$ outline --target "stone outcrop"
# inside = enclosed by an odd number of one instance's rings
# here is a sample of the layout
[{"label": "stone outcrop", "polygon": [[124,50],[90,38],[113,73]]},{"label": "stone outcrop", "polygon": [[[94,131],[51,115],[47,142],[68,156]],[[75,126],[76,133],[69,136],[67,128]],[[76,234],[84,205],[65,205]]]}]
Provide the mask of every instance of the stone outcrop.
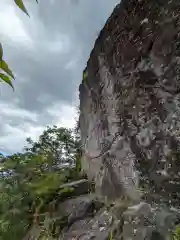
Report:
[{"label": "stone outcrop", "polygon": [[[180,0],[122,0],[120,4],[116,7],[101,32],[90,55],[84,74],[84,78],[80,88],[80,125],[83,154],[83,167],[90,180],[95,180],[97,193],[113,198],[124,196],[136,201],[143,197],[145,201],[161,201],[172,204],[178,204],[180,191],[180,164],[178,152],[179,148],[180,126],[180,19],[179,15],[180,9]],[[140,186],[145,190],[143,196],[137,190]]]},{"label": "stone outcrop", "polygon": [[[101,197],[98,197],[95,193],[87,194],[89,190],[88,186],[85,187],[86,181],[82,180],[83,181],[77,181],[64,185],[65,189],[72,187],[76,190],[72,196],[71,192],[66,199],[55,199],[56,205],[52,212],[50,210],[42,223],[38,225],[34,223],[31,227],[24,240],[56,239],[59,240],[127,240],[170,240],[176,224],[180,223],[180,212],[176,209],[166,209],[159,206],[151,205],[143,202],[133,205],[132,201],[126,200],[116,199],[116,201],[108,201]],[[80,186],[82,186],[81,192],[81,196],[78,196]]]},{"label": "stone outcrop", "polygon": [[148,204],[144,202],[136,205],[131,205],[127,202],[115,202],[109,206],[93,195],[86,195],[73,199],[67,200],[60,205],[61,210],[61,214],[67,217],[67,224],[62,233],[62,237],[58,240],[92,240],[130,240],[128,239],[137,240],[162,240],[171,239],[173,230],[175,229],[175,224],[180,216],[179,211],[167,210],[158,208],[158,209],[152,207]]}]

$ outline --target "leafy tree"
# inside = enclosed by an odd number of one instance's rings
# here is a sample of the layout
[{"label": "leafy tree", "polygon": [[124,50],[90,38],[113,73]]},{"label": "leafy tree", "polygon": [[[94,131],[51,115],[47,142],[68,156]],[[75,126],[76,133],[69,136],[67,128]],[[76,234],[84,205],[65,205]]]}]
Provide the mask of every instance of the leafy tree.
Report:
[{"label": "leafy tree", "polygon": [[38,142],[33,142],[30,138],[26,141],[31,144],[31,148],[26,148],[27,151],[31,150],[30,151],[36,154],[45,153],[47,154],[51,153],[53,158],[52,161],[52,169],[50,170],[53,170],[53,165],[57,168],[59,165],[62,166],[62,164],[68,163],[69,164],[73,164],[74,162],[74,154],[76,150],[77,144],[77,143],[74,139],[72,130],[64,128],[59,128],[56,126],[52,126],[54,127],[47,127],[47,129],[40,135],[39,140]]},{"label": "leafy tree", "polygon": [[72,192],[72,189],[61,189],[61,185],[71,180],[78,179],[82,177],[80,173],[81,169],[80,162],[81,153],[79,148],[80,142],[77,135],[71,130],[64,128],[59,128],[57,126],[49,127],[40,135],[39,140],[35,143],[31,138],[27,139],[28,146],[25,147],[25,153],[18,153],[11,156],[5,157],[1,155],[0,176],[0,239],[18,240],[22,239],[32,225],[38,223],[44,222],[46,214],[50,212],[49,208],[52,202],[56,200],[60,201],[64,193],[68,191]]}]

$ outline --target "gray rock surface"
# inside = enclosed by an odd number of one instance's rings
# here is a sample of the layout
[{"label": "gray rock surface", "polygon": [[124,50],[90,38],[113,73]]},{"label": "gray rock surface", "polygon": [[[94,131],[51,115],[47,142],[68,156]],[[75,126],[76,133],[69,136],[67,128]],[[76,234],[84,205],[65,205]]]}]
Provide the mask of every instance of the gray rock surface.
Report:
[{"label": "gray rock surface", "polygon": [[89,189],[89,183],[87,179],[81,179],[79,180],[68,183],[64,184],[63,183],[60,187],[60,189],[72,188],[74,192],[74,195],[79,196],[79,195],[88,193]]},{"label": "gray rock surface", "polygon": [[124,222],[122,234],[124,240],[128,239],[137,240],[143,240],[147,239],[152,240],[160,240],[171,239],[172,233],[172,231],[179,216],[170,211],[166,211],[162,209],[153,209],[149,204],[141,202],[140,204],[129,207],[127,211],[124,212],[123,216]]},{"label": "gray rock surface", "polygon": [[180,188],[180,172],[179,155],[175,154],[179,152],[180,128],[180,21],[179,13],[180,9],[180,0],[174,0],[170,1],[166,0],[122,0],[120,4],[116,7],[99,35],[86,67],[83,81],[80,87],[80,125],[83,153],[83,168],[90,180],[95,179],[97,192],[111,198],[126,196],[136,201],[142,197],[137,190],[139,186],[145,189],[144,199],[149,202],[153,201],[174,204],[179,204]]},{"label": "gray rock surface", "polygon": [[94,195],[82,197],[66,201],[60,206],[67,213],[67,225],[63,230],[63,236],[65,240],[76,239],[87,240],[170,240],[174,228],[180,221],[179,210],[170,208],[169,206],[178,206],[180,198],[180,59],[180,0],[148,0],[122,0],[120,4],[116,7],[101,32],[90,55],[83,77],[83,81],[80,87],[80,125],[83,154],[82,158],[83,170],[87,173],[89,180],[96,182],[96,195],[106,196],[108,201],[114,201],[111,205],[104,203]]},{"label": "gray rock surface", "polygon": [[100,199],[93,195],[80,196],[80,197],[68,200],[60,204],[59,208],[61,215],[67,216],[67,223],[63,231],[63,240],[69,240],[76,239],[87,240],[92,239],[103,240],[107,239],[109,233],[109,229],[112,222],[112,214],[106,210],[104,206],[104,202]]},{"label": "gray rock surface", "polygon": [[[44,225],[32,225],[27,234],[24,240],[40,240],[44,232],[47,228],[49,236],[44,239],[75,240],[142,240],[171,240],[172,232],[175,228],[176,224],[180,223],[180,210],[173,208],[164,208],[159,205],[151,205],[145,202],[142,202],[135,204],[131,201],[127,199],[116,199],[116,201],[108,201],[108,200],[91,193],[92,194],[86,194],[76,197],[72,197],[58,203],[56,201],[56,207],[53,211],[48,213],[44,220]],[[74,181],[71,185],[75,185]]]},{"label": "gray rock surface", "polygon": [[71,240],[73,239],[88,240],[92,239],[97,240],[140,240],[170,240],[174,229],[177,222],[180,217],[179,211],[172,211],[163,209],[159,207],[154,209],[150,204],[144,202],[134,205],[119,200],[115,202],[109,208],[105,203],[105,205],[100,201],[96,208],[97,209],[91,207],[87,212],[88,206],[92,206],[93,200],[98,204],[98,199],[94,196],[87,196],[74,199],[70,200],[72,205],[76,208],[72,210],[69,206],[69,202],[65,202],[65,205],[61,206],[66,209],[69,215],[69,220],[73,218],[73,222],[63,229],[63,234],[60,240]]}]

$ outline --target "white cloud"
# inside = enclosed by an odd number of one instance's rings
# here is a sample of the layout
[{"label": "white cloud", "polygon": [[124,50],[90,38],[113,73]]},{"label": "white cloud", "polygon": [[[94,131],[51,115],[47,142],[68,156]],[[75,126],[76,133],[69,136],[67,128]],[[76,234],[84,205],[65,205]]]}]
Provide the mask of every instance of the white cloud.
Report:
[{"label": "white cloud", "polygon": [[31,126],[30,124],[26,123],[23,124],[17,127],[12,127],[11,125],[7,124],[5,124],[5,126],[6,136],[2,137],[0,140],[0,147],[1,151],[5,151],[4,152],[9,154],[20,151],[21,152],[24,145],[25,145],[25,141],[27,137],[31,137],[33,140],[37,140],[39,135],[41,134],[44,129],[43,127],[39,126]]},{"label": "white cloud", "polygon": [[38,117],[37,113],[33,113],[28,111],[28,110],[17,108],[15,104],[0,103],[1,115],[2,116],[8,118],[20,118],[33,121],[36,122]]},{"label": "white cloud", "polygon": [[56,104],[51,107],[51,108],[47,110],[48,114],[54,117],[55,117],[55,124],[58,126],[63,126],[69,128],[73,128],[75,124],[77,117],[76,110],[76,108],[77,107],[65,104],[62,104],[61,108],[60,106],[59,108],[59,104]]},{"label": "white cloud", "polygon": [[[42,133],[46,126],[41,125],[37,123],[37,114],[27,111],[23,109],[19,109],[14,106],[13,105],[9,107],[5,104],[0,104],[1,112],[1,117],[8,121],[4,124],[4,136],[0,138],[0,150],[8,153],[12,153],[17,151],[21,151],[25,143],[26,138],[30,137],[36,141],[41,133]],[[61,126],[69,128],[73,128],[76,120],[76,109],[74,106],[66,105],[62,105],[60,108],[58,103],[57,105],[52,105],[52,107],[47,110],[47,114],[54,116],[54,120],[48,124],[53,125]],[[18,125],[18,127],[11,124],[18,118],[21,124]],[[36,123],[29,122],[28,123],[28,119],[33,121]]]},{"label": "white cloud", "polygon": [[60,34],[58,35],[57,35],[55,39],[51,42],[47,42],[47,44],[49,51],[53,53],[54,51],[54,53],[61,52],[65,52],[69,50],[71,46],[71,42],[68,36],[66,35]]},{"label": "white cloud", "polygon": [[[0,34],[3,35],[4,35],[15,42],[17,41],[18,42],[24,43],[32,45],[33,43],[31,38],[23,26],[22,22],[17,15],[16,10],[12,4],[7,4],[8,5],[4,5],[0,12]],[[12,1],[10,2],[12,3]]]}]

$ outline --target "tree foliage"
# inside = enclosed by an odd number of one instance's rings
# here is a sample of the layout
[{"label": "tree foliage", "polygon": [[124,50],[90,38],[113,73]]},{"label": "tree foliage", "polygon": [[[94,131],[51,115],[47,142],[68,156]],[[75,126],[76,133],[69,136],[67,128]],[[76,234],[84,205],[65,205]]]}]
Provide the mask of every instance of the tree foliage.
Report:
[{"label": "tree foliage", "polygon": [[0,239],[3,240],[18,240],[23,239],[29,229],[37,223],[44,229],[46,217],[50,212],[50,206],[52,202],[56,200],[60,201],[62,195],[66,191],[70,191],[73,189],[61,189],[61,185],[64,183],[81,178],[80,158],[81,154],[79,148],[80,144],[78,136],[73,133],[73,131],[65,128],[59,128],[56,126],[48,127],[40,136],[36,142],[29,138],[27,140],[27,145],[25,148],[23,153],[17,153],[7,157],[0,155],[0,214]]},{"label": "tree foliage", "polygon": [[[9,85],[14,89],[13,85],[12,80],[15,79],[14,75],[12,71],[9,67],[7,63],[6,63],[4,59],[3,48],[1,42],[0,43],[0,81],[3,82],[7,83]],[[28,12],[22,0],[14,0],[15,4],[26,14],[29,16]],[[38,3],[38,0],[35,1]]]}]

